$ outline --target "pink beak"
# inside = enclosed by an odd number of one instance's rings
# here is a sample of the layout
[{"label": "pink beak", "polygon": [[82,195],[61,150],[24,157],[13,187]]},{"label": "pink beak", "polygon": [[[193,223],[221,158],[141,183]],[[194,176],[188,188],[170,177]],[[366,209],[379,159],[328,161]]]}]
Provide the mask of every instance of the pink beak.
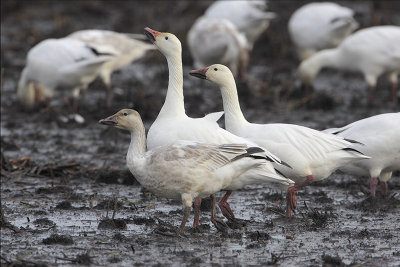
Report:
[{"label": "pink beak", "polygon": [[209,67],[195,70],[192,70],[188,73],[191,75],[198,78],[203,79],[207,79],[206,75],[206,71],[207,72],[209,68],[207,68]]}]

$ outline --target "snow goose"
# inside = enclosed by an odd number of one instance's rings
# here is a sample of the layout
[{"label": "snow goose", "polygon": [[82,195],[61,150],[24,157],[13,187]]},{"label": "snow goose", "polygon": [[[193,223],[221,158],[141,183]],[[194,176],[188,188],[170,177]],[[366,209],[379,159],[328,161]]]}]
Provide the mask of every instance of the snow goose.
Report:
[{"label": "snow goose", "polygon": [[267,1],[263,0],[247,1],[224,1],[220,0],[213,3],[206,11],[204,15],[205,17],[210,18],[226,19],[232,22],[241,33],[245,34],[248,41],[250,51],[253,47],[255,42],[264,31],[268,28],[270,20],[276,17],[275,13],[264,11],[267,7]]},{"label": "snow goose", "polygon": [[353,148],[367,155],[371,156],[371,159],[351,163],[340,168],[341,171],[352,174],[362,176],[370,176],[370,192],[374,198],[378,176],[381,184],[382,193],[385,195],[388,189],[387,182],[391,177],[393,171],[400,170],[400,113],[388,113],[374,116],[357,121],[340,128],[334,128],[325,130],[325,132],[332,133],[342,137],[356,140],[363,144],[354,144]]},{"label": "snow goose", "polygon": [[187,37],[189,48],[194,61],[194,66],[197,68],[203,68],[215,62],[220,62],[230,67],[236,77],[240,72],[240,77],[244,79],[249,57],[246,37],[236,29],[236,27],[227,19],[216,18],[200,17],[194,24],[190,30]]},{"label": "snow goose", "polygon": [[147,51],[156,49],[154,46],[134,38],[146,37],[142,35],[127,34],[104,30],[89,29],[91,30],[81,30],[70,34],[67,38],[77,39],[86,43],[87,44],[96,46],[98,50],[107,52],[111,51],[115,56],[113,59],[103,64],[100,70],[100,76],[107,88],[106,105],[109,107],[112,101],[111,75],[114,71],[119,70],[125,67],[144,56]]},{"label": "snow goose", "polygon": [[[184,215],[178,233],[182,234],[194,199],[207,197],[227,187],[239,176],[250,169],[263,165],[269,159],[253,155],[263,151],[260,147],[250,147],[245,144],[209,144],[190,141],[178,141],[146,151],[146,142],[145,129],[140,116],[135,110],[123,109],[113,115],[98,122],[131,132],[131,140],[126,158],[128,168],[142,186],[157,195],[163,197],[182,200],[184,207]],[[217,224],[218,218],[215,214],[215,206],[213,204],[212,221]]]},{"label": "snow goose", "polygon": [[316,52],[323,49],[336,47],[338,45],[349,35],[356,29],[358,28],[358,24],[353,17],[354,11],[349,8],[341,6],[335,3],[327,2],[322,2],[320,3],[310,3],[301,7],[294,12],[289,21],[288,26],[289,34],[293,43],[297,47],[297,51],[300,59],[302,60],[307,58]]},{"label": "snow goose", "polygon": [[[209,115],[202,118],[191,118],[186,115],[184,106],[183,85],[183,77],[181,51],[181,44],[178,38],[174,35],[170,33],[162,33],[145,27],[145,33],[148,37],[158,48],[162,54],[166,57],[169,70],[169,80],[166,98],[162,108],[154,123],[150,127],[147,138],[147,148],[151,149],[172,143],[178,140],[187,140],[206,143],[222,144],[227,143],[237,143],[246,144],[250,146],[255,146],[254,143],[234,135],[219,127],[216,121],[223,113]],[[268,182],[275,182],[285,186],[291,185],[292,181],[283,177],[277,173],[270,162],[266,162],[261,166],[248,170],[241,175],[229,186],[224,190],[228,190],[227,194],[223,197],[219,203],[223,215],[229,219],[234,219],[234,215],[227,202],[228,199],[233,190],[239,189],[248,184],[258,184]],[[261,153],[273,162],[282,163],[277,157],[266,150]],[[198,226],[198,209],[202,199],[197,199],[195,203],[196,216],[194,226]]]},{"label": "snow goose", "polygon": [[326,178],[334,171],[341,166],[347,163],[366,158],[368,158],[356,150],[351,148],[351,143],[340,137],[330,134],[323,133],[319,131],[298,125],[276,123],[270,124],[257,124],[248,122],[245,118],[240,108],[235,81],[231,71],[225,66],[219,64],[215,64],[206,68],[198,70],[193,70],[189,73],[196,77],[209,80],[213,82],[219,86],[222,94],[225,117],[225,125],[227,130],[237,135],[245,138],[254,142],[260,146],[269,150],[291,166],[291,168],[281,165],[275,166],[278,171],[296,182],[296,184],[288,189],[287,196],[287,216],[291,217],[291,211],[295,209],[297,202],[296,192],[301,188],[312,183]]},{"label": "snow goose", "polygon": [[397,102],[398,78],[400,71],[400,40],[400,26],[377,26],[360,30],[346,38],[337,48],[322,50],[302,62],[299,67],[299,74],[301,81],[307,84],[311,83],[322,68],[326,67],[330,67],[348,71],[356,71],[362,73],[370,88],[369,97],[370,103],[373,98],[373,90],[376,85],[378,76],[388,73],[392,86],[392,100],[395,105]]},{"label": "snow goose", "polygon": [[78,97],[81,89],[86,89],[89,84],[95,79],[102,65],[112,59],[112,55],[99,52],[95,47],[86,44],[80,41],[67,38],[59,39],[48,39],[39,43],[28,52],[26,65],[22,72],[18,85],[17,96],[19,100],[26,108],[31,109],[37,107],[41,102],[50,100],[53,97],[55,89],[62,88],[72,89],[73,93],[73,111],[77,112]]}]

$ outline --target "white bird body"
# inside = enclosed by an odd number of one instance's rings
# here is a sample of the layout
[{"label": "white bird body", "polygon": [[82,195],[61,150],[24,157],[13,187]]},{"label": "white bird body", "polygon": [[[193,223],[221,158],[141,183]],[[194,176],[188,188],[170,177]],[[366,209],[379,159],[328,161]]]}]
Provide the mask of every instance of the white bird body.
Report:
[{"label": "white bird body", "polygon": [[111,83],[111,75],[114,71],[122,69],[136,60],[144,56],[147,51],[156,49],[154,46],[134,38],[129,34],[120,33],[111,31],[90,29],[92,30],[81,30],[71,34],[66,38],[76,39],[96,47],[97,50],[101,52],[112,53],[116,57],[101,66],[100,75],[104,83],[109,87]]},{"label": "white bird body", "polygon": [[397,77],[400,72],[400,36],[400,26],[377,26],[360,30],[349,36],[336,48],[323,50],[316,53],[312,56],[301,63],[299,67],[299,74],[302,81],[307,83],[311,83],[322,68],[327,67],[356,72],[361,72],[364,76],[370,88],[375,88],[378,77],[383,74],[390,74],[390,79],[392,83],[393,102],[395,102],[397,98],[394,91],[397,91]]},{"label": "white bird body", "polygon": [[[239,31],[245,35],[248,41],[250,51],[253,47],[254,43],[264,31],[268,28],[270,20],[277,16],[272,12],[266,12],[267,3],[263,0],[241,1],[223,1],[215,1],[205,12],[204,16],[208,18],[226,19],[233,23]],[[217,62],[215,61],[210,64]]]},{"label": "white bird body", "polygon": [[324,131],[335,134],[342,137],[359,141],[362,144],[354,144],[353,147],[364,154],[370,156],[370,159],[352,163],[341,167],[340,170],[346,173],[361,176],[368,176],[374,178],[378,177],[381,181],[385,182],[390,179],[393,171],[400,170],[400,113],[387,113],[374,116],[357,121],[340,128],[331,128]]},{"label": "white bird body", "polygon": [[207,197],[218,192],[230,184],[233,179],[250,169],[262,164],[265,159],[252,157],[253,152],[260,151],[246,145],[238,144],[229,144],[221,145],[207,144],[189,141],[177,141],[169,145],[158,147],[146,152],[146,143],[145,130],[139,114],[135,110],[123,109],[114,115],[100,121],[100,123],[131,131],[131,142],[127,154],[127,166],[141,185],[158,196],[182,200],[185,207],[185,216],[181,225],[182,233],[194,199]]},{"label": "white bird body", "polygon": [[[322,180],[330,175],[334,171],[341,166],[350,162],[368,158],[360,153],[350,148],[351,143],[340,137],[330,134],[323,133],[306,127],[289,124],[257,124],[248,122],[245,118],[240,108],[235,81],[231,71],[225,66],[219,64],[215,64],[206,68],[189,72],[194,76],[209,80],[219,85],[222,94],[225,117],[225,125],[227,130],[234,134],[249,140],[262,147],[267,149],[277,156],[292,168],[280,165],[275,167],[281,173],[295,181],[297,185],[293,187],[294,192],[300,188],[314,181]],[[287,215],[291,216],[289,209],[290,203],[293,197],[289,187],[288,196],[288,206]]]},{"label": "white bird body", "polygon": [[319,3],[310,3],[303,6],[294,12],[289,21],[288,28],[291,39],[297,48],[300,59],[304,59],[310,56],[319,50],[336,47],[339,44],[358,27],[358,23],[353,19],[354,11],[349,8],[341,6],[335,3],[327,2],[323,2]]},{"label": "white bird body", "polygon": [[190,51],[194,61],[194,66],[197,68],[201,68],[209,65],[215,62],[220,62],[230,67],[235,76],[241,71],[244,71],[245,68],[249,59],[248,50],[248,45],[246,37],[241,33],[237,29],[229,20],[222,18],[209,18],[205,16],[198,18],[190,30],[187,38]]},{"label": "white bird body", "polygon": [[77,98],[80,89],[86,89],[89,83],[95,79],[102,65],[112,58],[108,55],[99,55],[93,47],[88,46],[83,42],[66,38],[60,39],[48,39],[41,42],[31,49],[28,54],[25,68],[22,72],[17,91],[18,98],[26,107],[31,108],[36,106],[34,88],[30,86],[33,83],[39,84],[42,89],[42,92],[46,98],[52,98],[56,88],[64,88],[73,89],[73,93]]}]

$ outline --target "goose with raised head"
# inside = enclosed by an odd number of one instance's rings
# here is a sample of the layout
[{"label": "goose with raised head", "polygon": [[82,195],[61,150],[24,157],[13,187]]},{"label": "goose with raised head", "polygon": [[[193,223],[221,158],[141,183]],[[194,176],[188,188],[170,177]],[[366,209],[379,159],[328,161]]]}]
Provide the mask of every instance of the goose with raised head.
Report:
[{"label": "goose with raised head", "polygon": [[303,60],[320,50],[338,46],[341,42],[355,30],[358,28],[358,24],[354,18],[354,12],[352,9],[330,2],[320,2],[318,3],[309,3],[296,10],[292,15],[288,23],[288,29],[290,37],[295,46],[296,46],[299,58]]},{"label": "goose with raised head", "polygon": [[216,62],[220,62],[230,67],[235,77],[239,74],[242,79],[245,79],[247,66],[249,58],[248,46],[246,37],[236,29],[236,27],[228,19],[214,18],[209,18],[205,16],[198,18],[188,33],[187,39],[190,51],[194,61],[194,66],[197,68],[202,68]]},{"label": "goose with raised head", "polygon": [[281,165],[274,166],[278,171],[296,182],[294,186],[289,187],[287,194],[287,216],[290,217],[297,204],[297,198],[296,193],[299,189],[316,181],[324,179],[341,166],[354,161],[369,158],[356,150],[351,148],[352,144],[343,138],[330,134],[323,133],[313,129],[298,125],[277,123],[267,124],[261,124],[251,123],[246,120],[241,110],[234,78],[230,70],[225,65],[215,64],[206,68],[198,70],[193,70],[189,73],[193,76],[211,81],[219,86],[222,94],[225,117],[225,123],[226,129],[230,132],[254,142],[260,146],[266,148],[288,164],[291,168]]},{"label": "goose with raised head", "polygon": [[[158,196],[162,197],[182,200],[184,207],[184,215],[178,231],[179,234],[183,234],[186,222],[189,216],[193,200],[210,196],[232,184],[242,173],[261,165],[269,159],[256,156],[262,149],[258,147],[250,147],[245,144],[209,144],[190,141],[178,141],[146,151],[146,142],[145,129],[139,113],[130,109],[123,109],[113,115],[98,122],[100,123],[129,131],[131,135],[131,140],[126,158],[128,168],[141,185]],[[213,195],[213,209],[211,215],[211,219],[216,226],[224,223],[216,216],[215,205],[215,198]]]},{"label": "goose with raised head", "polygon": [[298,69],[300,78],[303,83],[310,84],[315,78],[321,69],[325,67],[330,67],[341,70],[357,72],[361,72],[370,88],[369,95],[369,103],[373,98],[373,90],[376,86],[378,77],[384,74],[388,74],[392,87],[392,102],[397,105],[398,91],[398,76],[400,72],[400,35],[400,26],[377,26],[360,30],[346,38],[337,48],[322,50],[302,62]]},{"label": "goose with raised head", "polygon": [[270,21],[276,17],[275,13],[266,11],[267,7],[267,1],[263,0],[254,0],[248,1],[244,0],[234,1],[226,1],[221,0],[213,2],[205,12],[204,17],[208,18],[227,19],[235,25],[239,32],[245,35],[248,41],[248,47],[251,51],[255,42],[268,27],[270,23]]},{"label": "goose with raised head", "polygon": [[[148,37],[158,48],[162,54],[166,57],[169,70],[169,80],[167,93],[165,101],[161,110],[155,121],[151,126],[148,132],[147,145],[148,149],[151,149],[172,143],[178,140],[187,140],[206,143],[222,144],[227,143],[237,143],[246,144],[249,146],[256,146],[254,143],[233,134],[219,127],[216,121],[220,116],[211,115],[200,118],[191,118],[186,115],[184,106],[183,85],[183,77],[181,51],[181,44],[178,38],[174,35],[170,33],[164,33],[153,30],[149,28],[145,28],[145,33]],[[274,182],[286,187],[294,182],[276,173],[275,170],[270,162],[266,162],[260,166],[248,170],[235,179],[233,183],[224,189],[228,191],[224,198],[220,201],[219,205],[224,216],[229,219],[233,219],[234,215],[227,201],[232,191],[243,187],[248,184],[258,184],[268,182]],[[285,164],[267,150],[259,153],[264,157],[268,157],[270,161],[279,164]],[[199,225],[198,216],[198,211],[201,199],[195,200],[195,217],[194,226]]]},{"label": "goose with raised head", "polygon": [[387,181],[392,177],[392,172],[400,170],[400,112],[395,113],[390,113],[382,114],[366,118],[349,124],[340,128],[333,128],[323,131],[342,137],[359,141],[361,144],[354,144],[353,148],[372,157],[369,159],[352,163],[339,168],[343,172],[359,176],[370,176],[370,188],[371,196],[375,198],[376,186],[379,178],[383,195],[386,195],[388,188]]},{"label": "goose with raised head", "polygon": [[83,30],[77,31],[67,36],[67,38],[77,39],[89,45],[95,46],[98,51],[102,52],[113,53],[114,58],[102,65],[99,74],[107,89],[106,106],[110,106],[112,102],[111,74],[115,71],[122,69],[132,63],[132,62],[141,58],[145,55],[147,51],[156,49],[154,46],[140,40],[146,37],[144,35],[120,33],[106,30],[89,29],[87,30]]},{"label": "goose with raised head", "polygon": [[18,85],[17,96],[19,100],[26,108],[31,109],[36,107],[43,102],[49,101],[54,95],[56,89],[63,88],[72,89],[73,101],[73,112],[77,112],[79,94],[81,89],[86,89],[89,84],[96,78],[103,64],[111,60],[113,56],[109,53],[102,53],[96,50],[96,47],[90,46],[83,42],[67,38],[59,39],[47,39],[34,46],[28,53],[25,67],[22,72]]}]

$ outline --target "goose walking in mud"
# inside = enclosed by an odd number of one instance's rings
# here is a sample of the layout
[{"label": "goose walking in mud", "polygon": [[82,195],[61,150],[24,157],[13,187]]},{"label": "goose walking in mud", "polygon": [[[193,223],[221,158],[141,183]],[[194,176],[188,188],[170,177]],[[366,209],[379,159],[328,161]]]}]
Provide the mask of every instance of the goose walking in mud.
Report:
[{"label": "goose walking in mud", "polygon": [[[177,141],[167,145],[158,147],[146,152],[146,142],[145,129],[140,116],[135,110],[124,109],[109,117],[98,122],[128,131],[132,134],[126,159],[128,168],[142,186],[157,195],[163,197],[182,200],[184,207],[184,215],[178,231],[179,235],[184,232],[185,225],[190,213],[191,206],[194,199],[207,197],[216,193],[230,185],[243,173],[264,163],[269,159],[254,155],[264,150],[258,147],[250,147],[245,144],[226,144],[218,145],[201,143],[189,141]],[[219,228],[218,224],[224,225],[223,221],[216,216],[215,203],[215,196],[212,196],[213,202],[213,209],[211,215],[212,222]]]}]

